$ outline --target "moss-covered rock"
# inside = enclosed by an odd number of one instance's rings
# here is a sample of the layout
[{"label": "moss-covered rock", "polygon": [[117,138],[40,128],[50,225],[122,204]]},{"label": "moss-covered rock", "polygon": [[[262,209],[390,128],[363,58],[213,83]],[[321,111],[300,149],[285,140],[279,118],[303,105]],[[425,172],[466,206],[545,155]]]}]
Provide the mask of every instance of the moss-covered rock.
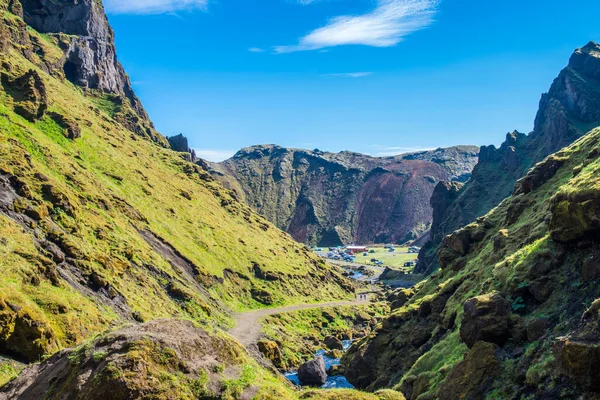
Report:
[{"label": "moss-covered rock", "polygon": [[467,346],[472,347],[477,341],[483,341],[500,344],[505,343],[510,337],[510,327],[511,323],[510,314],[510,305],[498,292],[494,292],[472,298],[466,301],[463,306],[464,314],[460,330],[461,338]]},{"label": "moss-covered rock", "polygon": [[39,74],[36,70],[30,69],[28,72],[12,80],[6,75],[2,74],[1,80],[4,88],[14,99],[14,108],[15,112],[30,121],[34,121],[40,119],[44,114],[48,107],[48,98],[45,84]]},{"label": "moss-covered rock", "polygon": [[262,339],[257,344],[259,350],[267,359],[271,361],[276,368],[283,369],[287,367],[283,358],[280,347],[276,342],[270,340]]},{"label": "moss-covered rock", "polygon": [[499,349],[497,345],[490,343],[480,341],[475,343],[463,360],[455,366],[441,386],[439,392],[439,400],[476,399],[485,399],[485,393],[490,390],[489,384],[500,372],[500,363],[497,354]]},{"label": "moss-covered rock", "polygon": [[172,399],[227,398],[233,399],[244,398],[250,393],[279,391],[283,399],[293,399],[293,394],[284,383],[257,365],[242,347],[224,334],[200,328],[188,321],[174,320],[158,320],[139,326],[130,326],[116,332],[106,334],[85,346],[60,352],[43,363],[30,366],[15,380],[0,390],[0,397],[31,399],[43,398],[50,399],[96,399],[157,398]]}]

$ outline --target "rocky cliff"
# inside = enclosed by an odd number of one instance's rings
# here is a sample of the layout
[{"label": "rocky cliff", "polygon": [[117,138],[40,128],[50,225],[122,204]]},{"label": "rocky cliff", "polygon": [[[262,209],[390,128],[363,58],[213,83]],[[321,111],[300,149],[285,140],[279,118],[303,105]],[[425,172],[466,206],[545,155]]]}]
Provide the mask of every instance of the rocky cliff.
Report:
[{"label": "rocky cliff", "polygon": [[462,188],[453,188],[451,193],[442,187],[435,191],[432,200],[435,209],[430,240],[422,249],[416,271],[430,273],[438,269],[437,252],[444,237],[490,211],[512,192],[515,183],[529,168],[549,155],[569,144],[600,123],[600,46],[593,41],[572,54],[568,65],[553,82],[548,93],[542,95],[539,110],[535,119],[534,130],[528,135],[514,131],[508,134],[504,143],[498,148],[489,145],[481,148],[479,161],[475,167],[471,177]]},{"label": "rocky cliff", "polygon": [[383,387],[396,387],[409,399],[584,399],[597,399],[600,395],[598,359],[600,346],[600,302],[597,298],[600,271],[600,128],[596,128],[569,146],[535,165],[513,188],[513,193],[491,212],[445,238],[439,253],[440,270],[412,290],[402,289],[390,296],[393,311],[370,336],[353,345],[342,361],[349,381],[359,387],[373,390]]},{"label": "rocky cliff", "polygon": [[94,0],[68,0],[64,1],[44,0],[10,0],[7,5],[12,13],[22,18],[27,25],[39,32],[45,34],[54,39],[61,50],[60,57],[50,65],[47,55],[43,53],[43,47],[35,43],[27,43],[28,38],[7,26],[3,27],[5,40],[9,37],[24,45],[20,49],[27,58],[34,62],[36,54],[41,60],[41,66],[52,75],[62,75],[74,84],[87,90],[107,107],[111,108],[114,117],[137,134],[148,137],[166,147],[168,143],[156,131],[141,103],[133,91],[129,79],[117,58],[114,42],[114,34],[108,22],[101,2]]},{"label": "rocky cliff", "polygon": [[[97,383],[119,385],[119,398],[159,398],[166,393],[185,393],[181,398],[191,398],[194,384],[202,391],[206,376],[190,353],[191,349],[218,343],[222,361],[234,369],[227,391],[238,390],[234,383],[249,377],[241,373],[248,368],[285,392],[291,393],[274,375],[256,366],[222,329],[231,326],[233,311],[290,303],[311,302],[350,297],[354,285],[299,244],[235,198],[200,167],[190,162],[189,154],[169,150],[166,138],[155,132],[140,135],[139,126],[151,126],[129,91],[129,84],[113,54],[112,36],[99,1],[32,1],[0,0],[0,265],[0,386],[13,377],[21,366],[57,354],[42,366],[35,366],[17,387],[0,389],[0,398],[39,398],[40,389],[46,398],[66,398],[62,389],[78,398],[109,398],[102,391],[85,392]],[[131,323],[135,328],[106,337],[91,354],[85,345],[77,354],[63,348],[77,346],[101,333]],[[67,66],[74,55],[91,51],[94,64],[77,61],[80,74],[76,80]],[[75,382],[70,380],[80,361],[82,374],[97,372]],[[174,335],[187,331],[201,339],[199,344]],[[141,328],[138,324],[164,318],[171,322]],[[174,336],[166,340],[160,329],[171,327]],[[133,370],[141,380],[134,382],[124,376]],[[211,334],[192,329],[191,324],[201,326]],[[190,320],[183,327],[172,319]],[[165,386],[155,385],[160,377]]]},{"label": "rocky cliff", "polygon": [[441,181],[463,182],[467,180],[478,156],[477,148],[472,146],[461,146],[383,158],[378,158],[350,152],[333,153],[285,148],[273,145],[249,147],[240,151],[232,158],[222,163],[203,163],[213,176],[227,187],[233,190],[254,209],[301,242],[326,246],[353,243],[381,243],[385,242],[402,243],[416,238],[428,230],[433,215],[428,203],[435,185]]}]

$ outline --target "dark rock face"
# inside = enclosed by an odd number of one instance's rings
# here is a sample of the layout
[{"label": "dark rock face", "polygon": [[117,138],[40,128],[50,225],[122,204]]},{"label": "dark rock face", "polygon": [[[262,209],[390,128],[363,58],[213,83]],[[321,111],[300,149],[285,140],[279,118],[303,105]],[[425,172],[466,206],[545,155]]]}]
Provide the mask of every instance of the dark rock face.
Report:
[{"label": "dark rock face", "polygon": [[435,186],[441,180],[457,182],[466,180],[477,157],[477,148],[470,146],[463,146],[384,158],[376,158],[350,152],[332,153],[284,148],[272,145],[243,149],[231,159],[219,164],[204,163],[211,174],[269,220],[301,242],[326,246],[358,242],[362,243],[403,242],[415,239],[427,231],[433,215],[428,203]]},{"label": "dark rock face", "polygon": [[[582,48],[575,51],[566,67],[554,81],[548,93],[542,96],[533,131],[528,135],[516,132],[508,134],[505,142],[497,149],[493,146],[481,147],[479,160],[469,180],[454,197],[454,201],[434,216],[432,225],[436,230],[429,243],[425,245],[417,266],[416,271],[431,273],[439,267],[436,255],[444,236],[472,222],[489,211],[514,191],[521,193],[533,189],[532,185],[542,184],[561,165],[559,160],[544,163],[542,167],[515,186],[516,181],[523,176],[528,169],[549,155],[570,144],[600,123],[600,46],[593,41]],[[432,199],[432,203],[444,203],[444,191],[436,194],[439,198]]]},{"label": "dark rock face", "polygon": [[112,100],[120,110],[114,117],[127,128],[162,145],[167,145],[164,137],[157,133],[144,108],[132,89],[129,79],[117,58],[113,31],[109,25],[101,2],[94,0],[66,0],[62,1],[46,0],[21,0],[24,22],[39,32],[57,36],[64,55],[62,62],[62,72],[66,79],[79,86],[113,96]]},{"label": "dark rock face", "polygon": [[321,386],[326,383],[327,379],[327,375],[324,360],[322,356],[315,357],[315,359],[302,364],[298,370],[298,377],[300,381],[303,385],[316,386]]},{"label": "dark rock face", "polygon": [[497,293],[491,293],[469,299],[464,305],[464,315],[460,331],[461,338],[466,345],[472,348],[479,340],[499,344],[505,343],[510,338],[510,305],[502,296]]},{"label": "dark rock face", "polygon": [[168,138],[169,143],[174,151],[181,152],[187,152],[189,151],[189,147],[188,140],[183,134],[178,134],[180,135],[173,136]]},{"label": "dark rock face", "polygon": [[565,339],[559,341],[553,350],[562,373],[567,376],[579,385],[585,388],[596,392],[600,391],[600,345],[597,343],[590,343],[579,341]]},{"label": "dark rock face", "polygon": [[49,0],[22,0],[24,19],[26,23],[38,31],[45,33],[62,33],[79,37],[70,42],[64,67],[66,76],[69,80],[78,85],[104,91],[108,93],[125,95],[127,91],[131,92],[127,78],[121,66],[117,61],[115,48],[113,43],[114,35],[106,19],[101,3],[93,0],[70,0],[57,2]]}]

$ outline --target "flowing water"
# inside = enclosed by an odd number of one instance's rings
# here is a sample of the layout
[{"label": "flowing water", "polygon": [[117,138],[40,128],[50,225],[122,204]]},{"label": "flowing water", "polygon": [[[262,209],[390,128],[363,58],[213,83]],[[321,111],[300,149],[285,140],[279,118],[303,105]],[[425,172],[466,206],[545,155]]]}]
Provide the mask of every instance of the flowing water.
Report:
[{"label": "flowing water", "polygon": [[[328,376],[327,381],[321,388],[326,389],[351,388],[354,388],[354,386],[350,384],[344,376]],[[324,350],[320,350],[315,353],[315,356],[323,356],[325,364],[327,370],[332,366],[341,364],[339,358],[332,358],[325,355],[326,351]],[[286,378],[296,385],[301,386],[298,376],[297,371],[289,372],[284,374]],[[342,342],[344,346],[344,351],[348,350],[351,345],[351,340],[344,340]]]}]

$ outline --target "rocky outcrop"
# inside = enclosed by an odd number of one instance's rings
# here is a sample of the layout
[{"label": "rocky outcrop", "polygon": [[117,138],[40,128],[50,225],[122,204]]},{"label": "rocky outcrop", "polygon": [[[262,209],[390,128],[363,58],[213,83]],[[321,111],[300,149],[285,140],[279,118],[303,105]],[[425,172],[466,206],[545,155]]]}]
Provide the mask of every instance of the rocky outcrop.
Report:
[{"label": "rocky outcrop", "polygon": [[[472,222],[489,211],[514,191],[521,193],[544,181],[561,165],[559,160],[544,163],[542,168],[535,170],[515,187],[517,180],[522,177],[528,169],[549,155],[572,143],[600,122],[600,46],[593,41],[573,53],[568,65],[553,82],[548,93],[542,95],[533,130],[528,136],[518,132],[509,133],[504,143],[498,148],[489,145],[481,148],[479,161],[475,167],[471,177],[458,193],[454,193],[455,200],[434,216],[432,224],[436,231],[421,252],[416,271],[430,273],[436,270],[438,266],[436,255],[444,236]],[[432,199],[432,203],[443,203],[447,193],[441,191],[433,194],[437,197]]]},{"label": "rocky outcrop", "polygon": [[168,137],[167,139],[172,150],[183,153],[188,153],[189,156],[185,157],[191,162],[196,163],[198,160],[195,151],[189,147],[188,139],[182,134],[177,134],[179,135]]},{"label": "rocky outcrop", "polygon": [[72,82],[78,85],[92,89],[97,89],[107,93],[131,96],[130,100],[139,104],[138,100],[134,96],[127,77],[122,67],[117,61],[114,43],[114,35],[105,16],[101,2],[93,0],[70,0],[58,2],[49,0],[21,0],[23,8],[23,17],[26,23],[39,32],[47,33],[73,35],[72,39],[65,44],[67,47],[64,68],[65,76]]},{"label": "rocky outcrop", "polygon": [[31,122],[42,118],[48,107],[48,102],[45,84],[39,74],[34,70],[30,70],[22,76],[11,79],[8,75],[2,74],[1,79],[3,88],[14,99],[14,108],[15,112]]},{"label": "rocky outcrop", "polygon": [[301,242],[326,246],[352,243],[379,243],[386,242],[403,243],[417,238],[428,230],[433,215],[428,203],[435,185],[440,181],[464,182],[468,177],[477,157],[477,149],[469,145],[384,158],[376,158],[349,152],[333,153],[285,148],[272,145],[244,148],[232,158],[220,164],[202,162],[212,175],[269,220]]},{"label": "rocky outcrop", "polygon": [[[220,398],[227,395],[227,386],[222,383],[219,371],[232,379],[239,378],[244,362],[249,362],[249,357],[240,345],[229,339],[216,335],[197,327],[191,321],[169,320],[158,320],[142,325],[132,326],[101,336],[87,346],[61,351],[42,363],[30,366],[15,380],[0,390],[0,399],[89,399],[175,398],[180,399],[203,398]],[[240,386],[240,397],[244,392],[255,393],[260,384],[253,380]]]},{"label": "rocky outcrop", "polygon": [[60,60],[62,67],[61,74],[74,84],[90,90],[108,98],[118,110],[114,117],[129,129],[166,147],[166,139],[156,132],[153,125],[131,86],[130,81],[121,64],[118,62],[114,42],[114,33],[109,25],[101,2],[94,0],[68,0],[59,2],[50,0],[13,0],[10,5],[12,12],[22,17],[26,24],[39,32],[55,37],[65,55]]},{"label": "rocky outcrop", "polygon": [[327,375],[324,360],[322,356],[318,356],[313,360],[307,362],[301,365],[298,370],[298,377],[300,381],[303,385],[312,386],[321,386],[326,383],[327,379]]},{"label": "rocky outcrop", "polygon": [[70,118],[55,112],[51,112],[53,113],[49,113],[50,118],[54,120],[60,127],[64,129],[63,133],[65,137],[69,139],[74,140],[81,137],[81,131],[79,126],[77,122]]}]

